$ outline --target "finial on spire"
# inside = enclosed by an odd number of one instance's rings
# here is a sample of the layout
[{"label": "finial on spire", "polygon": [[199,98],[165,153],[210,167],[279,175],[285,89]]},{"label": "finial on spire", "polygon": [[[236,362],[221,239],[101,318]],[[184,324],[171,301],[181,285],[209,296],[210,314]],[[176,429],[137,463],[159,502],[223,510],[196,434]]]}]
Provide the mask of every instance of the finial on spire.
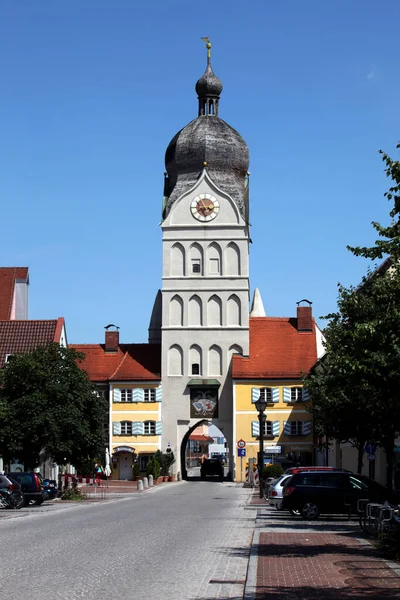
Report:
[{"label": "finial on spire", "polygon": [[203,37],[200,39],[206,43],[207,53],[207,63],[210,64],[211,54],[211,46],[212,46],[208,36],[207,37]]}]

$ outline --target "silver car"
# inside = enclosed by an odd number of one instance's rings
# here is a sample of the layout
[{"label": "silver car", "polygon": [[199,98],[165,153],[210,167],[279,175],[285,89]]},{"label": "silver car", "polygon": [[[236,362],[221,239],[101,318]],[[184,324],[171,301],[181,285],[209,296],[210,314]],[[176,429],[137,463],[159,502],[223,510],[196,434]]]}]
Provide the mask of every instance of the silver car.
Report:
[{"label": "silver car", "polygon": [[292,475],[290,474],[284,474],[277,479],[269,485],[267,494],[267,498],[270,506],[275,506],[279,510],[281,506],[282,500],[283,486]]}]

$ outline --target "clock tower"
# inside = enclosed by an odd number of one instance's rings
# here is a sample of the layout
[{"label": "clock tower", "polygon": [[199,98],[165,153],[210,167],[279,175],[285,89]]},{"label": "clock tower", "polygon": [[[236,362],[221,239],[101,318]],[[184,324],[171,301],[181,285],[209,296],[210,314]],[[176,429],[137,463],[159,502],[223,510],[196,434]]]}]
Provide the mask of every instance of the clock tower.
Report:
[{"label": "clock tower", "polygon": [[150,328],[150,341],[158,341],[156,322],[161,323],[163,401],[162,406],[162,449],[170,444],[177,460],[176,470],[185,475],[184,452],[188,436],[195,426],[205,420],[216,425],[226,438],[231,455],[235,450],[234,427],[234,402],[231,375],[232,354],[249,355],[249,212],[248,181],[249,152],[246,144],[237,131],[219,117],[222,84],[212,70],[210,56],[211,43],[207,42],[207,64],[205,72],[197,82],[198,116],[176,134],[167,148],[165,160],[166,167],[162,225],[163,266],[161,297],[158,301],[160,311],[154,311]]}]

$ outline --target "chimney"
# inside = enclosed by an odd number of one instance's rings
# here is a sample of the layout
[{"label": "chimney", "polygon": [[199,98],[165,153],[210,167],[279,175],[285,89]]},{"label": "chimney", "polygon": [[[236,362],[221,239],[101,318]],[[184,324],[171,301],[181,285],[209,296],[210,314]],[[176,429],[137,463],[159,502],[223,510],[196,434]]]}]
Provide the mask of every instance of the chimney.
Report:
[{"label": "chimney", "polygon": [[[298,332],[312,332],[312,302],[306,299],[297,302],[297,328]],[[300,305],[303,303],[307,303],[307,305]]]},{"label": "chimney", "polygon": [[119,327],[112,324],[110,324],[104,328],[106,329],[105,333],[105,353],[117,353],[119,346]]}]

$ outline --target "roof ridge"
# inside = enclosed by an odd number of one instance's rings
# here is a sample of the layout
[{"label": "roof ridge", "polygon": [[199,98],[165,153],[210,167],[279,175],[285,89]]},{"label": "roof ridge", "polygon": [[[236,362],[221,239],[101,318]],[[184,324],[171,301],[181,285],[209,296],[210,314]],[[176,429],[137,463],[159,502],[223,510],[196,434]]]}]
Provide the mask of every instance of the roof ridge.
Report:
[{"label": "roof ridge", "polygon": [[119,363],[118,365],[114,371],[109,378],[110,379],[112,379],[116,374],[121,367],[124,362],[126,359],[128,355],[128,351],[127,353],[126,351],[122,359]]}]

